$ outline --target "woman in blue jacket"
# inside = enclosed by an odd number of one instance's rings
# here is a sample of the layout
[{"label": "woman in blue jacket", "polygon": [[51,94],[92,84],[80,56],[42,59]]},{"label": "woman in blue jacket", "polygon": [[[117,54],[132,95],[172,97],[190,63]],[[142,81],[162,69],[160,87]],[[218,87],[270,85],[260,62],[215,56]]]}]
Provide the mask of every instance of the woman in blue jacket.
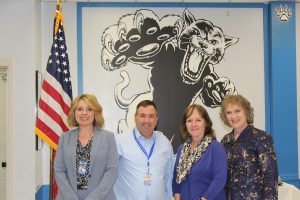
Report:
[{"label": "woman in blue jacket", "polygon": [[212,122],[206,110],[200,105],[195,104],[187,107],[185,110],[180,130],[180,135],[185,142],[178,148],[174,171],[173,182],[173,192],[175,200],[225,200],[226,196],[224,188],[226,182],[227,172],[227,165],[226,154],[223,146],[216,141],[214,131],[212,128]]}]

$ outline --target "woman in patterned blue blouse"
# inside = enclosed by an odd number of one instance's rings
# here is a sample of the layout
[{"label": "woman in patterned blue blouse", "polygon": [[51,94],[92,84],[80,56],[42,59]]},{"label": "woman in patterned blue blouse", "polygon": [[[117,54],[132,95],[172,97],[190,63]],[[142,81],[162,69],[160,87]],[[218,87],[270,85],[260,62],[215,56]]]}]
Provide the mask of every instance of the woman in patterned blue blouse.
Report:
[{"label": "woman in patterned blue blouse", "polygon": [[264,131],[258,129],[253,126],[253,120],[254,114],[250,102],[244,97],[238,94],[226,96],[221,105],[221,110],[220,117],[226,125],[233,128],[231,132],[225,135],[221,141],[225,148],[227,154],[228,166],[228,175],[226,187],[227,193],[231,200],[241,200],[245,199],[254,200],[274,200],[278,199],[278,173],[276,155],[274,150],[273,143],[271,136]]},{"label": "woman in patterned blue blouse", "polygon": [[212,122],[205,108],[197,104],[194,104],[187,107],[184,113],[180,133],[181,137],[186,141],[178,148],[174,171],[173,182],[173,191],[175,200],[225,200],[226,196],[224,188],[226,182],[227,172],[227,164],[225,151],[222,145],[216,141],[214,131],[212,128]]}]

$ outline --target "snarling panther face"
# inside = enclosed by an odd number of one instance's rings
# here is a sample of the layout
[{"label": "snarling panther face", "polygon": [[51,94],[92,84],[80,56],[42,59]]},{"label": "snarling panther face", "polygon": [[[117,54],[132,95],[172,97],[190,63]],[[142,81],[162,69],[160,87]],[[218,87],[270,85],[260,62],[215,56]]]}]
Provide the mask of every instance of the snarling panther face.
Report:
[{"label": "snarling panther face", "polygon": [[181,74],[185,83],[190,84],[194,84],[199,81],[204,70],[210,64],[214,65],[221,61],[223,57],[225,50],[227,46],[227,40],[225,36],[220,28],[215,26],[210,22],[202,19],[196,20],[194,18],[190,13],[186,12],[185,21],[185,28],[181,34],[179,44],[179,48],[180,48],[186,51],[183,61],[181,65]]}]

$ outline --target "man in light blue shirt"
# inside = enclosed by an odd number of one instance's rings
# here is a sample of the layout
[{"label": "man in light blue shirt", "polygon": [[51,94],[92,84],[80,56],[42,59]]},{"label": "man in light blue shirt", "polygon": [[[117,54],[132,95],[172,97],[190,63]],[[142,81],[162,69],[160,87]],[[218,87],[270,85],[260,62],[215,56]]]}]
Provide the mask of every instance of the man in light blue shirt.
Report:
[{"label": "man in light blue shirt", "polygon": [[120,134],[116,136],[116,139],[119,156],[118,169],[118,177],[114,186],[114,190],[117,200],[168,200],[172,199],[172,185],[173,163],[173,149],[168,139],[160,132],[154,130],[157,125],[158,120],[156,104],[149,100],[144,100],[137,105],[135,116],[136,129],[135,127],[132,132],[125,134]]}]

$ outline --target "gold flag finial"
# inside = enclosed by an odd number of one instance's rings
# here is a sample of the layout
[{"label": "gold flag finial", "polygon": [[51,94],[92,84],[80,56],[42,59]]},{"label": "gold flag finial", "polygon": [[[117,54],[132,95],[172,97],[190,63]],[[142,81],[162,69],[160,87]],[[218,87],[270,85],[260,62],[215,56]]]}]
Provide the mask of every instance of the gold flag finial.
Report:
[{"label": "gold flag finial", "polygon": [[59,22],[60,24],[61,22],[62,26],[64,25],[62,12],[61,13],[62,7],[62,0],[57,0],[56,11],[56,17],[55,15],[56,20],[54,33],[56,34],[58,30],[59,26]]},{"label": "gold flag finial", "polygon": [[61,12],[62,6],[62,0],[57,0],[57,4],[56,9],[57,12]]}]

